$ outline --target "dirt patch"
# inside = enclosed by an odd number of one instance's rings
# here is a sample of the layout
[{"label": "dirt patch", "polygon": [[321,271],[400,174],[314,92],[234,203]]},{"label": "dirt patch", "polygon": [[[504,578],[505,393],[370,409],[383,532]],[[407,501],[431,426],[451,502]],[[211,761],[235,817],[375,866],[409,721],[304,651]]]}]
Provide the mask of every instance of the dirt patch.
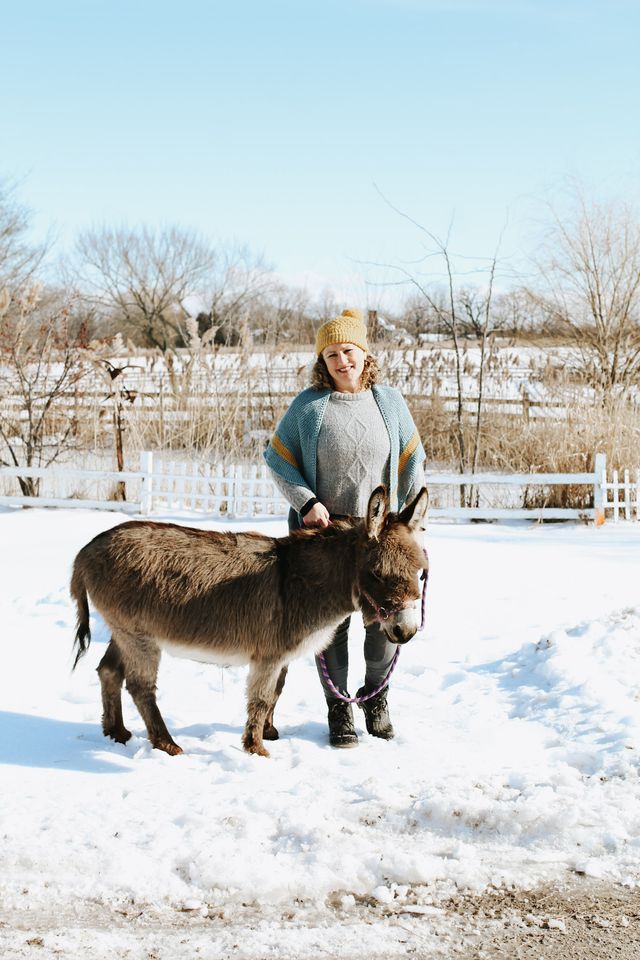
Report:
[{"label": "dirt patch", "polygon": [[640,890],[620,887],[604,883],[584,882],[560,888],[547,886],[533,891],[490,891],[480,896],[458,897],[442,904],[451,918],[459,917],[467,937],[480,937],[480,943],[463,945],[450,954],[465,960],[505,959],[540,960],[612,960],[636,960],[640,955]]},{"label": "dirt patch", "polygon": [[455,960],[613,960],[637,960],[640,956],[640,888],[624,888],[602,882],[576,881],[564,886],[545,885],[534,890],[490,890],[480,895],[434,896],[432,903],[352,901],[345,907],[293,903],[287,911],[247,904],[215,908],[171,910],[131,904],[119,906],[85,902],[47,913],[27,905],[22,911],[0,912],[0,956],[20,960],[27,958],[66,960],[107,960],[119,955],[130,960],[264,960],[265,956],[288,960],[382,960],[451,958]]}]

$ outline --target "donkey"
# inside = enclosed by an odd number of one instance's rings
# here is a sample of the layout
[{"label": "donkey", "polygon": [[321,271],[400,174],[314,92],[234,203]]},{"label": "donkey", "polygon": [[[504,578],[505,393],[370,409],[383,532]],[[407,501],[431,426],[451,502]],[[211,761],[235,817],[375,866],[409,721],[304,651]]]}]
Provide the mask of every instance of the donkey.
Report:
[{"label": "donkey", "polygon": [[242,740],[245,751],[269,757],[262,741],[279,739],[273,720],[275,705],[284,685],[288,664],[294,657],[322,651],[329,643],[339,623],[359,608],[366,624],[378,619],[393,643],[405,644],[419,629],[414,602],[420,596],[419,575],[426,564],[422,541],[428,498],[426,487],[402,513],[389,513],[384,486],[371,494],[365,519],[337,521],[325,529],[301,530],[279,539],[255,533],[213,532],[152,521],[129,521],[98,535],[80,550],[75,559],[70,589],[78,610],[74,669],[90,642],[88,595],[111,631],[111,639],[97,669],[101,683],[104,735],[124,745],[132,736],[123,723],[121,693],[124,682],[144,722],[152,746],[173,756],[182,752],[169,733],[156,702],[156,680],[162,650],[194,660],[228,665],[249,664],[247,687],[247,718]]}]

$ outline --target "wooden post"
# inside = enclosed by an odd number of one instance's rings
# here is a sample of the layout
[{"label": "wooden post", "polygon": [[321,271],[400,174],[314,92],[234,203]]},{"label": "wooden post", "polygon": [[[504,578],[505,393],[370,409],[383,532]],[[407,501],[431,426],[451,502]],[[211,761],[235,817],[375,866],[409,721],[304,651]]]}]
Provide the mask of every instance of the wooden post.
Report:
[{"label": "wooden post", "polygon": [[[125,467],[123,438],[124,432],[124,415],[122,391],[120,382],[117,378],[122,371],[120,370],[115,374],[114,385],[114,389],[112,394],[113,402],[113,417],[116,459],[118,472],[124,472]],[[116,486],[115,500],[126,501],[126,485],[124,481],[119,481]]]},{"label": "wooden post", "polygon": [[368,310],[368,330],[367,332],[369,341],[372,343],[377,343],[379,339],[379,331],[378,314],[377,310]]},{"label": "wooden post", "polygon": [[605,523],[606,485],[606,454],[602,453],[595,453],[594,480],[594,522],[596,526],[600,526]]},{"label": "wooden post", "polygon": [[151,451],[141,451],[139,461],[142,475],[141,482],[141,492],[140,496],[141,510],[141,515],[149,515],[152,511],[153,485],[153,455]]}]

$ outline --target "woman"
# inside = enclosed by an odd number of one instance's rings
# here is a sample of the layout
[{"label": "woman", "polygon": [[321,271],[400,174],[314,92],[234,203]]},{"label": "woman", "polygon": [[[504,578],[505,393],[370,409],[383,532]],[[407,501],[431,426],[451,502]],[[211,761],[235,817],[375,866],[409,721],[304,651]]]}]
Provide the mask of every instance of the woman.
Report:
[{"label": "woman", "polygon": [[[382,482],[389,491],[392,511],[400,509],[424,484],[424,452],[416,427],[399,390],[378,384],[379,366],[369,351],[366,330],[358,310],[344,310],[340,316],[321,325],[316,337],[316,362],[312,371],[311,386],[295,397],[278,425],[264,455],[275,482],[291,506],[289,518],[290,530],[305,526],[327,527],[334,516],[364,517],[370,494]],[[396,649],[377,622],[366,628],[364,651],[366,670],[364,686],[356,693],[359,697],[376,689],[385,677]],[[336,697],[315,658],[327,703],[330,744],[338,748],[358,745],[351,705]],[[347,697],[348,637],[350,617],[339,626],[332,642],[324,654],[331,681],[337,690]],[[389,740],[395,734],[389,717],[386,689],[362,704],[368,733]]]}]

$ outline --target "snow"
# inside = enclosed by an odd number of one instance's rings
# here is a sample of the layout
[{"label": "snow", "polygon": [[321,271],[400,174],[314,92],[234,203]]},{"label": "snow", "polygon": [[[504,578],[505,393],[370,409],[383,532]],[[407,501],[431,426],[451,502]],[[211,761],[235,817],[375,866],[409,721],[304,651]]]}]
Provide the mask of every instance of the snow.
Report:
[{"label": "snow", "polygon": [[[125,722],[135,735],[125,747],[102,737],[97,665],[108,639],[103,622],[93,618],[93,643],[74,673],[71,669],[75,612],[68,596],[69,569],[75,553],[91,536],[127,518],[93,511],[0,510],[2,659],[0,678],[0,901],[8,917],[51,916],[57,939],[48,946],[75,956],[91,941],[96,956],[119,955],[125,934],[114,927],[91,940],[60,920],[69,904],[134,909],[154,917],[224,916],[232,930],[252,915],[256,946],[245,928],[244,956],[266,956],[287,942],[282,916],[299,928],[295,957],[319,956],[318,938],[299,919],[311,908],[324,924],[324,947],[340,932],[342,949],[391,956],[391,929],[359,922],[357,905],[368,902],[381,910],[428,911],[455,890],[480,891],[492,886],[527,885],[577,874],[635,885],[640,882],[640,602],[638,598],[640,524],[594,527],[569,524],[431,525],[427,539],[431,563],[426,631],[403,648],[389,693],[396,738],[390,743],[368,737],[358,710],[359,748],[340,752],[327,746],[324,701],[311,659],[294,661],[275,716],[281,735],[267,760],[242,752],[245,668],[222,668],[165,657],[158,682],[160,708],[184,755],[173,758],[150,748],[141,719],[125,694]],[[353,620],[351,688],[362,682],[361,625]],[[284,520],[233,522],[233,529],[259,529],[274,536],[286,533]],[[225,529],[223,522],[180,519],[206,529]],[[329,909],[341,915],[340,926],[330,925]]]}]

